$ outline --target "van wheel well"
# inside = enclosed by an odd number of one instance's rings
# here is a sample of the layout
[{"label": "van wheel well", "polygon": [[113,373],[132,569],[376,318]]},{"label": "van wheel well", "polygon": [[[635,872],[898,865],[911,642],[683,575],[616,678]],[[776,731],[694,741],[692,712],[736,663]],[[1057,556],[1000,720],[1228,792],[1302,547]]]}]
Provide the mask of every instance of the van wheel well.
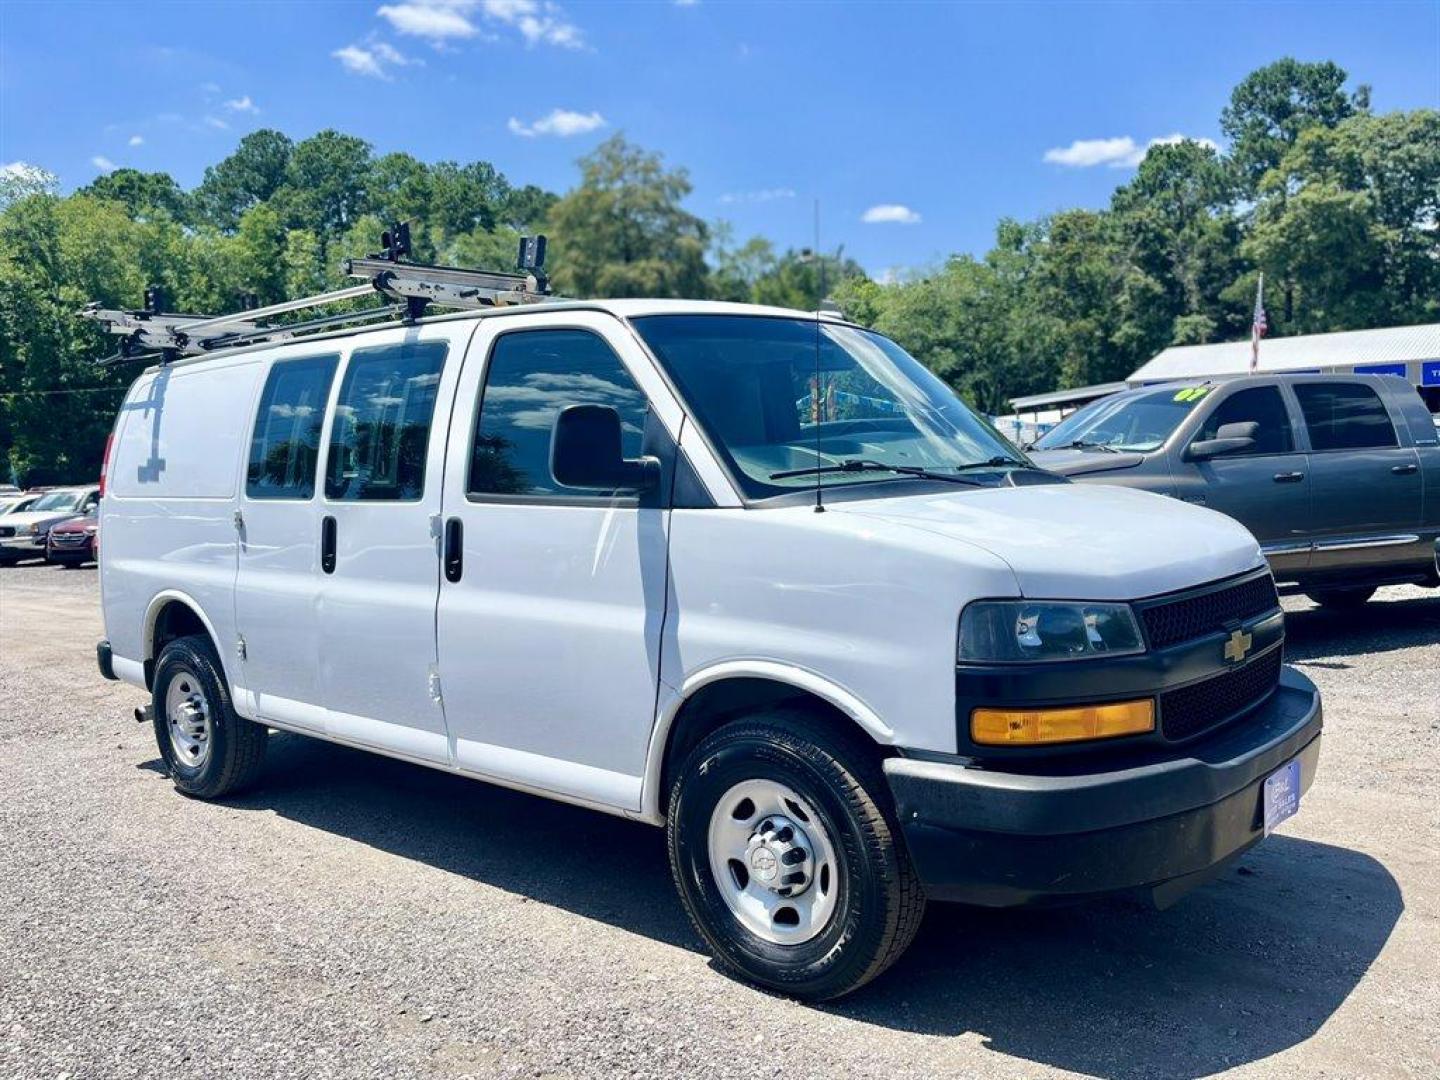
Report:
[{"label": "van wheel well", "polygon": [[716,682],[701,688],[685,701],[673,721],[667,739],[660,780],[659,802],[663,813],[675,774],[692,750],[711,733],[735,719],[777,707],[804,711],[859,736],[855,741],[872,749],[877,759],[888,756],[887,748],[880,745],[849,716],[829,702],[809,692],[788,684],[764,678],[734,678]]},{"label": "van wheel well", "polygon": [[153,684],[153,675],[155,660],[169,641],[188,636],[199,636],[211,641],[212,647],[217,644],[210,639],[209,632],[198,614],[186,604],[178,600],[169,600],[157,614],[152,629],[148,652],[144,665],[147,688]]}]

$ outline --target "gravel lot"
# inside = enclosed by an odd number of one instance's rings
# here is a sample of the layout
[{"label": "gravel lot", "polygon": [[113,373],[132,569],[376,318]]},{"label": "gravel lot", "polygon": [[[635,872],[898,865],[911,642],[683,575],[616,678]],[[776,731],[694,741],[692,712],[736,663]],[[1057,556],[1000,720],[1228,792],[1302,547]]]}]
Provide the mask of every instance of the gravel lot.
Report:
[{"label": "gravel lot", "polygon": [[934,906],[913,949],[889,974],[852,998],[820,1009],[769,996],[718,975],[699,948],[669,883],[660,831],[298,737],[274,735],[264,786],[222,806],[183,799],[161,773],[151,731],[129,719],[142,694],[97,676],[92,645],[101,635],[95,573],[28,565],[0,571],[0,1077],[209,1077],[654,1076],[1117,1076],[1436,1077],[1440,1065],[1440,595],[1417,589],[1388,589],[1361,614],[1335,617],[1290,600],[1290,655],[1326,692],[1327,730],[1319,777],[1297,816],[1222,878],[1162,914],[1119,901],[1044,913],[998,913]]}]

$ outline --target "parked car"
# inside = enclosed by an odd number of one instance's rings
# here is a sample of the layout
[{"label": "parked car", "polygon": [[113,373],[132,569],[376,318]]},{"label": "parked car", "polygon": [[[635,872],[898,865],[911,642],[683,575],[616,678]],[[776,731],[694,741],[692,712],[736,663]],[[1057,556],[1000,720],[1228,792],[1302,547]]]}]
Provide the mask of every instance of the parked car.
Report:
[{"label": "parked car", "polygon": [[1391,376],[1262,375],[1207,382],[1182,382],[1127,390],[1086,406],[1037,441],[1031,455],[1037,464],[1080,481],[1136,487],[1228,513],[1258,537],[1276,578],[1329,607],[1363,604],[1380,585],[1398,583],[1440,584],[1440,440],[1423,402],[1406,381]]},{"label": "parked car", "polygon": [[27,558],[45,558],[48,533],[53,526],[94,509],[100,503],[99,487],[53,488],[39,496],[24,510],[5,514],[0,519],[0,565],[10,565]]},{"label": "parked car", "polygon": [[1270,572],[1252,535],[1228,517],[1142,492],[1075,484],[1036,469],[891,339],[836,319],[774,308],[702,302],[622,300],[531,304],[180,359],[139,376],[116,419],[101,515],[102,673],[146,689],[158,746],[178,790],[217,799],[256,779],[272,726],[664,826],[677,889],[700,934],[728,970],[793,995],[828,999],[856,988],[888,966],[914,937],[927,897],[997,906],[1051,903],[1137,889],[1165,904],[1201,882],[1295,810],[1318,762],[1322,708],[1314,684],[1282,663],[1284,622]]},{"label": "parked car", "polygon": [[51,527],[48,533],[45,557],[48,562],[67,567],[73,567],[98,560],[98,533],[99,521],[98,505],[82,516],[65,521]]},{"label": "parked car", "polygon": [[44,492],[34,491],[7,493],[0,497],[0,517],[12,513],[20,512],[27,509],[44,494]]}]

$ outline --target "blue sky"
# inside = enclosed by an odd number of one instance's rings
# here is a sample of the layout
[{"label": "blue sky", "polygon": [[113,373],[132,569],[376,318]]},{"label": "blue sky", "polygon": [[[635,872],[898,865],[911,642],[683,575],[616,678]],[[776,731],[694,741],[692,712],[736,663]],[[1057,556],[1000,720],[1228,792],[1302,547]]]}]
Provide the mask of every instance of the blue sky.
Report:
[{"label": "blue sky", "polygon": [[690,170],[695,189],[688,206],[703,218],[729,220],[738,239],[762,232],[782,246],[810,244],[817,197],[825,248],[841,244],[871,272],[928,265],[953,252],[983,252],[1001,216],[1026,219],[1064,207],[1103,205],[1149,141],[1176,135],[1219,140],[1218,116],[1230,89],[1246,72],[1282,55],[1335,60],[1373,88],[1378,111],[1440,106],[1440,0],[1399,3],[907,3],[547,2],[543,0],[433,0],[228,4],[35,3],[0,0],[0,167],[23,161],[54,171],[69,191],[114,165],[165,170],[190,187],[249,130],[270,125],[298,138],[329,126],[365,137],[381,152],[405,150],[423,159],[491,160],[513,181],[564,190],[576,181],[575,159],[615,130]]}]

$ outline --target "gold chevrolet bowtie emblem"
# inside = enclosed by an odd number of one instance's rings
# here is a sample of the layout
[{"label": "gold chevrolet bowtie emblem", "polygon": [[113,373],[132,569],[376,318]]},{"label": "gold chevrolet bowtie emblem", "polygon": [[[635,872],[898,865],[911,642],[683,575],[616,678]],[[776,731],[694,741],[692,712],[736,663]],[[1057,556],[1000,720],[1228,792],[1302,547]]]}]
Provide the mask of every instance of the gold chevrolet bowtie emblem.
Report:
[{"label": "gold chevrolet bowtie emblem", "polygon": [[1225,659],[1238,663],[1243,660],[1248,653],[1253,643],[1253,637],[1241,629],[1236,629],[1231,634],[1224,646],[1224,655]]}]

